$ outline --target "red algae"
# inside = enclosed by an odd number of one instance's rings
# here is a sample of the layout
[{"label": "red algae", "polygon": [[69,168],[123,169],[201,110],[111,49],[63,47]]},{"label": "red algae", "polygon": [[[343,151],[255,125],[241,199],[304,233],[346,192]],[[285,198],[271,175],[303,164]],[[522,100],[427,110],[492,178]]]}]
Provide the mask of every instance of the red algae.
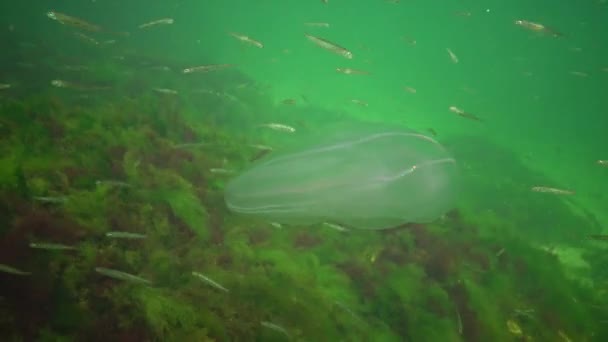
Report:
[{"label": "red algae", "polygon": [[297,233],[293,240],[293,247],[297,249],[309,249],[315,247],[320,244],[321,244],[322,240],[320,237],[308,231],[302,231]]}]

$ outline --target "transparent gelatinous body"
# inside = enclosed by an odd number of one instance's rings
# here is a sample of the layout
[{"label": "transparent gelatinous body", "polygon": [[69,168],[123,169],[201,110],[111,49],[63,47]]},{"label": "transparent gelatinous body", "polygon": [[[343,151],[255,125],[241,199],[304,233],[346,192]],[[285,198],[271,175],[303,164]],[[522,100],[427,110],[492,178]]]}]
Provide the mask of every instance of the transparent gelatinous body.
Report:
[{"label": "transparent gelatinous body", "polygon": [[279,223],[311,224],[330,221],[344,224],[355,228],[374,229],[390,228],[407,222],[427,222],[436,219],[452,208],[454,203],[456,167],[455,161],[439,143],[431,138],[410,130],[366,127],[346,134],[338,134],[327,142],[309,144],[289,153],[263,160],[230,182],[226,188],[225,197],[228,208],[235,212],[260,216]]}]

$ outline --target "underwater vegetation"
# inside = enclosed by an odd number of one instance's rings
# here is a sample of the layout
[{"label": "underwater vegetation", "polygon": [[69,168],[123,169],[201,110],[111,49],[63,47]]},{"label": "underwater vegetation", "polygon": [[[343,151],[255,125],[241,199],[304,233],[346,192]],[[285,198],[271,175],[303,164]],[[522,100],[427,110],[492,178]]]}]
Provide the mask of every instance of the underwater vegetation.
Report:
[{"label": "underwater vegetation", "polygon": [[[453,138],[449,146],[467,146],[456,159],[470,164],[475,172],[513,177],[474,179],[465,175],[464,186],[483,200],[466,199],[453,210],[451,200],[438,204],[434,192],[425,202],[433,205],[424,208],[412,207],[411,196],[427,192],[430,183],[452,189],[452,163],[424,164],[450,157],[428,138],[399,134],[389,144],[400,148],[384,153],[385,149],[372,144],[338,154],[313,154],[305,160],[277,143],[272,134],[255,126],[271,116],[252,117],[250,107],[261,113],[272,113],[275,107],[257,86],[235,87],[247,78],[237,73],[180,83],[167,76],[167,83],[195,89],[202,84],[205,92],[178,95],[150,90],[151,78],[147,72],[118,79],[111,89],[92,90],[56,89],[36,83],[33,91],[11,90],[0,96],[0,332],[6,341],[469,341],[608,341],[607,258],[603,242],[575,239],[566,233],[568,226],[577,226],[580,233],[599,233],[598,224],[589,216],[582,215],[558,200],[530,200],[532,195],[515,178],[542,179],[542,175],[530,172],[505,151],[487,142]],[[374,188],[390,192],[389,200],[369,207],[358,201],[356,209],[319,202],[330,209],[340,209],[346,227],[330,222],[320,223],[318,212],[292,220],[293,216],[236,215],[228,210],[223,197],[228,183],[228,199],[267,190],[273,198],[290,187],[345,179],[345,189],[379,170],[358,164],[359,153],[378,159],[399,184]],[[409,216],[395,218],[392,212],[379,211],[376,223],[363,222],[369,210],[387,207],[405,205]],[[566,245],[581,251],[578,268],[565,268]],[[283,174],[301,169],[313,175],[290,184]],[[291,206],[321,196],[312,192],[305,197],[280,199]],[[556,226],[557,238],[543,240],[545,226]],[[385,230],[349,230],[350,225],[376,228],[377,222]],[[125,56],[124,66],[139,65],[137,56]],[[102,62],[92,74],[105,75],[110,67]],[[417,165],[413,178],[396,177]],[[493,162],[474,160],[477,153],[493,157]],[[317,127],[303,127],[295,120],[298,132],[314,131]],[[405,165],[393,153],[413,156]],[[410,214],[433,219],[412,223]],[[360,196],[386,198],[366,189]],[[346,166],[331,164],[337,160],[346,162]],[[255,196],[253,205],[265,205]],[[255,178],[265,173],[264,181]]]},{"label": "underwater vegetation", "polygon": [[[333,229],[331,225],[281,225],[229,213],[223,202],[224,175],[208,171],[228,158],[244,166],[255,152],[246,146],[254,142],[233,137],[212,124],[191,125],[186,108],[172,101],[145,99],[156,103],[136,107],[128,101],[75,110],[69,99],[46,94],[31,98],[2,100],[3,126],[0,196],[2,223],[0,289],[0,328],[10,340],[86,340],[227,341],[260,340],[377,341],[602,340],[608,333],[600,318],[608,297],[588,283],[565,273],[556,254],[538,248],[494,214],[474,215],[458,208],[433,223],[407,224],[381,231]],[[603,270],[602,253],[588,249],[590,264]],[[224,146],[216,149],[198,145],[180,149],[176,145],[201,141]],[[597,281],[606,281],[606,272],[591,276]]]}]

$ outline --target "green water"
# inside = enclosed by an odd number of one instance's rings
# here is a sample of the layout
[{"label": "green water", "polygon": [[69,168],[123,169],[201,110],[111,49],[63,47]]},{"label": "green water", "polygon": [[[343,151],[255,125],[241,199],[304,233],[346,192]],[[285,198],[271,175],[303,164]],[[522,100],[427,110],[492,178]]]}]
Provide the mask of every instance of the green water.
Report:
[{"label": "green water", "polygon": [[[608,233],[608,168],[597,161],[607,160],[608,4],[604,1],[418,1],[346,0],[170,1],[95,1],[4,2],[0,7],[0,331],[7,341],[482,341],[604,341],[608,339],[607,242],[589,237]],[[460,168],[459,197],[454,210],[429,224],[408,224],[383,231],[337,230],[325,225],[278,225],[260,218],[231,213],[224,204],[223,187],[261,155],[259,144],[280,151],[335,123],[375,122],[407,127],[434,137],[452,153]],[[352,52],[351,60],[315,45],[304,34],[321,37]],[[89,30],[50,19],[49,10],[87,21]],[[182,73],[186,67],[229,63],[229,68],[205,73]],[[118,239],[105,236],[109,231],[143,234],[146,238]],[[569,195],[533,192],[535,185],[575,192]],[[292,134],[259,126],[274,122],[295,128]],[[544,26],[540,33],[514,23],[524,19]],[[141,30],[137,26],[162,18],[173,18],[173,24],[158,24]],[[262,48],[238,40],[228,33],[239,33],[263,44]],[[340,73],[335,68],[350,68],[366,72],[363,76]],[[456,115],[449,107],[455,106],[482,121]],[[52,249],[30,248],[31,242],[54,244]],[[328,23],[328,27],[310,26],[305,23]]]}]

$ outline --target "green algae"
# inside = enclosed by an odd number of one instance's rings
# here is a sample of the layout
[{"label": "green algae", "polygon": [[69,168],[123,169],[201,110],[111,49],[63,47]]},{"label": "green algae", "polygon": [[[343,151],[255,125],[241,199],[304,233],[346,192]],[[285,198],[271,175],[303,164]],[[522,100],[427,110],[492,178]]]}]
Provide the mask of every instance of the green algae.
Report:
[{"label": "green algae", "polygon": [[150,174],[151,180],[157,184],[157,189],[147,191],[146,195],[149,200],[154,201],[159,201],[169,206],[175,216],[184,222],[200,239],[205,240],[208,236],[208,221],[209,215],[194,191],[193,185],[175,173],[164,170],[156,169],[151,169]]},{"label": "green algae", "polygon": [[168,341],[178,341],[186,336],[202,338],[201,340],[206,340],[206,329],[202,326],[197,328],[197,323],[200,323],[200,313],[192,306],[178,300],[168,292],[152,288],[140,288],[134,293],[134,297],[141,307],[144,316],[149,327],[154,333],[159,340]]}]

